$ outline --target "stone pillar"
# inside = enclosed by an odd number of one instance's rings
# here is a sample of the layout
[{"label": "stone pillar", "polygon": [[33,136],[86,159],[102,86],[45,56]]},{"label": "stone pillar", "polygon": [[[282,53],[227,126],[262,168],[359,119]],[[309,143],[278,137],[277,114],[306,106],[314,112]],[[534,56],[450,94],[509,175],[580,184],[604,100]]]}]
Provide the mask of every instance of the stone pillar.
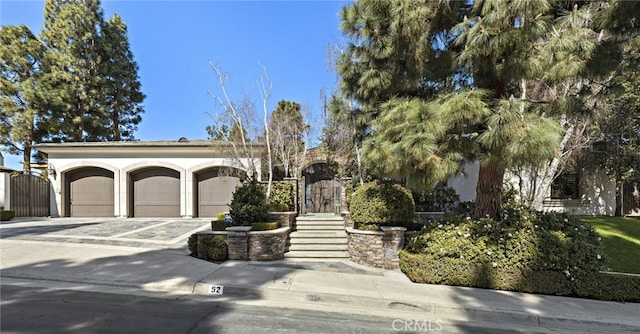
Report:
[{"label": "stone pillar", "polygon": [[229,260],[243,260],[245,261],[249,259],[249,237],[248,233],[253,228],[250,226],[233,226],[225,229],[228,233],[228,256]]},{"label": "stone pillar", "polygon": [[384,269],[399,269],[399,260],[398,251],[404,246],[405,238],[405,234],[406,228],[403,227],[383,226],[379,228],[384,232],[383,242],[384,256]]},{"label": "stone pillar", "polygon": [[299,210],[299,204],[298,206],[299,200],[299,184],[298,179],[289,177],[285,177],[283,180],[288,183],[292,184],[294,189],[293,190],[293,197],[294,201],[293,206],[294,211],[298,212]]},{"label": "stone pillar", "polygon": [[343,212],[348,212],[349,210],[347,203],[346,192],[346,185],[353,179],[348,177],[344,177],[340,179],[341,188],[340,199],[341,206],[340,209],[341,214]]}]

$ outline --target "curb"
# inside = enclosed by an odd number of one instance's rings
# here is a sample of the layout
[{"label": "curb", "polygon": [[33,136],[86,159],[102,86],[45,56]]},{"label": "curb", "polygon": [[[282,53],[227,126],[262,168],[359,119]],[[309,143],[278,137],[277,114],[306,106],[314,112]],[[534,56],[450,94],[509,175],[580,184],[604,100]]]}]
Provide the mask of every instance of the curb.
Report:
[{"label": "curb", "polygon": [[253,299],[304,303],[308,304],[341,307],[356,308],[368,310],[378,310],[388,314],[398,313],[410,316],[426,316],[440,319],[491,322],[506,324],[515,324],[542,327],[562,328],[567,326],[573,330],[578,328],[591,331],[601,329],[609,332],[613,329],[640,331],[640,322],[636,325],[631,324],[579,318],[558,317],[532,314],[504,309],[483,309],[461,306],[445,305],[429,303],[425,304],[416,304],[398,300],[309,292],[301,292],[282,289],[265,289],[228,285],[224,285],[224,294],[216,295],[208,293],[211,284],[203,283],[196,283],[193,291],[194,295],[215,297],[230,296]]}]

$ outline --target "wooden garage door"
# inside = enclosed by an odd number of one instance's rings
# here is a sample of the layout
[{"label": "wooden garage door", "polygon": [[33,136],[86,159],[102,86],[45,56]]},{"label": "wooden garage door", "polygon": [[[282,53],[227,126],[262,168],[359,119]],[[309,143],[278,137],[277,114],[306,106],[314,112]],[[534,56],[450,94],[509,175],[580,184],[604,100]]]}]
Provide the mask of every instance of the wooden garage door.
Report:
[{"label": "wooden garage door", "polygon": [[113,172],[100,168],[85,168],[80,170],[69,173],[67,177],[69,190],[68,197],[69,201],[68,206],[68,214],[72,217],[114,217],[114,177]]},{"label": "wooden garage door", "polygon": [[165,168],[153,168],[151,169],[146,169],[131,175],[132,195],[132,210],[131,215],[134,217],[180,217],[180,175],[177,171]]},{"label": "wooden garage door", "polygon": [[219,176],[218,169],[204,172],[197,175],[197,213],[199,217],[215,217],[220,212],[228,212],[229,208],[228,204],[231,202],[232,196],[236,186],[240,184],[240,178],[233,176]]}]

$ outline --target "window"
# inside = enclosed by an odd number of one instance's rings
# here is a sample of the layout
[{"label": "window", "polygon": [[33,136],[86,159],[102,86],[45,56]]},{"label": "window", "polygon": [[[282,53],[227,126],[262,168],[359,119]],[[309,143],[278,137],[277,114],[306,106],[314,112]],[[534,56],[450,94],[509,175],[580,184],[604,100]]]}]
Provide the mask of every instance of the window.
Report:
[{"label": "window", "polygon": [[575,172],[564,172],[559,175],[553,182],[551,186],[551,199],[580,199],[579,186],[579,174]]}]

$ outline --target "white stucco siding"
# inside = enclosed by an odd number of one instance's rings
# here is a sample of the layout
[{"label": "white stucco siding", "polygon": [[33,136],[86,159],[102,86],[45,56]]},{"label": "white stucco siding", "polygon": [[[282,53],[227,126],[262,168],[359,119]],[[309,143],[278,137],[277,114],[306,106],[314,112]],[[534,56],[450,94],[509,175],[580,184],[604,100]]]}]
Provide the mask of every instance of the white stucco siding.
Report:
[{"label": "white stucco siding", "polygon": [[[613,215],[615,212],[615,184],[604,171],[600,170],[591,171],[583,170],[580,175],[580,199],[574,200],[570,200],[548,199],[544,201],[544,211],[565,212],[577,215]],[[476,193],[475,189],[477,184],[479,169],[479,162],[467,163],[464,167],[464,173],[452,177],[448,180],[447,185],[455,190],[459,195],[461,201],[475,201]],[[518,189],[520,180],[514,173],[506,173],[505,177],[505,181],[510,182]],[[526,175],[522,181],[525,183],[530,182]]]},{"label": "white stucco siding", "polygon": [[[49,154],[48,162],[56,171],[56,177],[50,176],[52,183],[54,196],[52,196],[52,217],[63,213],[67,214],[63,208],[64,202],[63,194],[64,182],[63,174],[84,167],[97,167],[109,170],[114,173],[114,217],[127,217],[129,212],[129,174],[138,170],[151,167],[163,167],[172,169],[180,172],[180,182],[181,204],[180,214],[184,217],[193,217],[194,195],[193,191],[194,173],[213,167],[230,167],[245,170],[241,165],[248,165],[249,159],[242,159],[241,163],[232,163],[231,159],[223,158],[197,157],[174,157],[161,155],[140,157],[98,157],[94,158],[80,157],[70,157],[68,153],[60,158],[54,154]],[[253,161],[260,172],[260,162],[258,158]]]},{"label": "white stucco siding", "polygon": [[9,208],[9,203],[8,201],[10,196],[9,191],[10,173],[0,172],[0,209]]},{"label": "white stucco siding", "polygon": [[460,197],[460,201],[464,202],[471,201],[475,201],[476,195],[476,187],[478,179],[479,173],[479,162],[471,162],[465,164],[464,169],[463,167],[464,172],[448,179],[447,186],[453,188],[457,192]]},{"label": "white stucco siding", "polygon": [[583,170],[580,174],[580,180],[579,184],[580,200],[559,200],[549,199],[544,202],[544,207],[545,211],[560,212],[565,212],[577,215],[606,215],[611,216],[615,214],[615,201],[616,193],[615,184],[604,171],[600,170],[590,171]]}]

